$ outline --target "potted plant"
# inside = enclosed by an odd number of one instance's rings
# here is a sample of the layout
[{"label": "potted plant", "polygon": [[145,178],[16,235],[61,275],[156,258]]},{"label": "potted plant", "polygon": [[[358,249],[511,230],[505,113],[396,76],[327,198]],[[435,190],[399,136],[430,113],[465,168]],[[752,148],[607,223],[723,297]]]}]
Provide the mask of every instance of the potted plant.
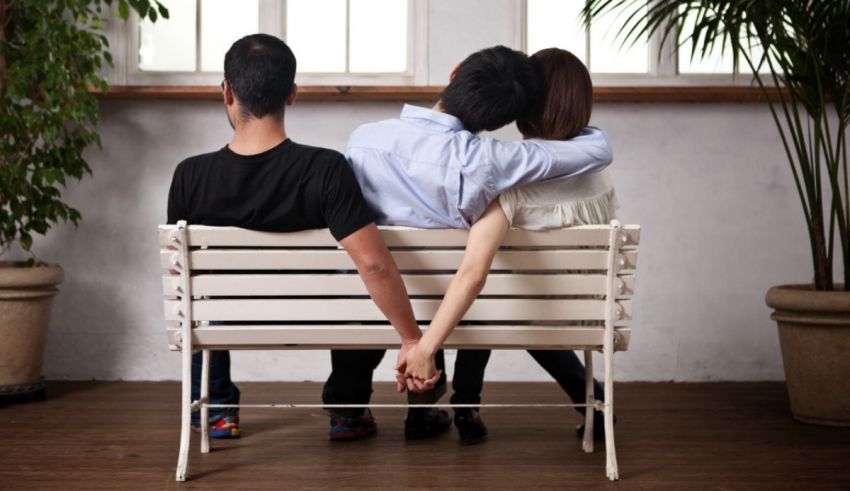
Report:
[{"label": "potted plant", "polygon": [[[54,225],[65,220],[77,225],[81,214],[62,200],[62,190],[68,177],[78,179],[91,172],[82,152],[90,145],[100,143],[97,131],[98,103],[92,89],[105,91],[109,86],[101,74],[102,65],[111,63],[107,40],[103,34],[104,18],[114,6],[122,19],[127,19],[132,8],[142,20],[168,16],[167,10],[156,0],[93,0],[60,1],[49,0],[0,0],[0,159],[0,260],[15,243],[30,255],[34,234],[45,234]],[[64,275],[60,266],[39,261],[33,256],[25,262],[0,261],[0,402],[44,395],[41,366],[52,300]]]},{"label": "potted plant", "polygon": [[[748,69],[767,103],[782,142],[803,210],[809,238],[814,272],[812,284],[775,286],[767,292],[767,304],[775,310],[771,318],[777,320],[792,414],[800,421],[833,425],[850,426],[850,229],[850,190],[848,186],[847,126],[850,121],[850,0],[651,0],[586,0],[583,17],[586,22],[624,7],[619,35],[624,43],[637,41],[642,34],[661,33],[664,42],[675,42],[678,48],[690,43],[690,57],[703,57],[716,49],[730,53],[735,63]],[[843,285],[833,277],[834,268],[843,271]],[[694,27],[691,32],[681,29],[689,21]]]}]

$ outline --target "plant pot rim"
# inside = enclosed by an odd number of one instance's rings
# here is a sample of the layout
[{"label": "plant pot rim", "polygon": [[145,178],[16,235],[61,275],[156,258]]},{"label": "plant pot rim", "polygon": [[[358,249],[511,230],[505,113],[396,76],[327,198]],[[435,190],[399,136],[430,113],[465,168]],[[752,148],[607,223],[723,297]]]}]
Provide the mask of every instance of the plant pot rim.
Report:
[{"label": "plant pot rim", "polygon": [[52,288],[64,281],[64,272],[61,266],[57,264],[45,263],[40,263],[29,267],[25,262],[20,262],[0,261],[0,289],[8,290],[21,289],[36,289],[48,287]]},{"label": "plant pot rim", "polygon": [[[779,311],[813,312],[828,313],[850,314],[850,291],[837,290],[827,291],[821,291],[815,290],[813,284],[788,284],[775,286],[769,289],[765,298],[767,305]],[[835,284],[836,288],[841,288],[844,284]]]}]

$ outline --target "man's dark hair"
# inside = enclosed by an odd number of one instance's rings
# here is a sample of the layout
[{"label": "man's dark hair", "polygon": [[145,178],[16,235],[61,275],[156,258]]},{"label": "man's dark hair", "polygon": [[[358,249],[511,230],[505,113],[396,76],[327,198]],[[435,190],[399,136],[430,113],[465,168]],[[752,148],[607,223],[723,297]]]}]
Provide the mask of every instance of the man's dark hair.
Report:
[{"label": "man's dark hair", "polygon": [[515,120],[534,107],[542,91],[542,77],[538,66],[524,53],[502,46],[497,46],[478,51],[469,56],[460,64],[454,78],[441,94],[441,105],[445,112],[459,118],[468,131],[475,133],[485,130],[495,130]]},{"label": "man's dark hair", "polygon": [[242,38],[235,42],[226,53],[224,61],[224,77],[231,87],[236,97],[248,115],[258,118],[283,113],[287,99],[292,92],[296,68],[296,60],[292,50],[281,40],[268,34],[253,34]]}]

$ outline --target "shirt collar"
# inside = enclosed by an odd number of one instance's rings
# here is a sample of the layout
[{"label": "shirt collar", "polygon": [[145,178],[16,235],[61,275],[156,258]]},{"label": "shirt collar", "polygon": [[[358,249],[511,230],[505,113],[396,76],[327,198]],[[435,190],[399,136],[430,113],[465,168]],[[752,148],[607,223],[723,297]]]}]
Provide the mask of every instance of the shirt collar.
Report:
[{"label": "shirt collar", "polygon": [[464,131],[463,123],[456,117],[446,113],[407,104],[405,104],[402,110],[400,120],[416,120],[421,123],[425,123],[431,125],[443,127],[447,131]]}]

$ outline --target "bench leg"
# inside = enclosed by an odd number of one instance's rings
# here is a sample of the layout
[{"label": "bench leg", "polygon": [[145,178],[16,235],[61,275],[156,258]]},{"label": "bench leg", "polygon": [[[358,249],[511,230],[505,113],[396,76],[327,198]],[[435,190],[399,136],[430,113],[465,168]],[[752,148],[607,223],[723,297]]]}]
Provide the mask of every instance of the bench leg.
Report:
[{"label": "bench leg", "polygon": [[209,409],[207,405],[209,401],[209,379],[210,357],[210,351],[206,349],[202,351],[202,362],[200,396],[201,403],[200,414],[201,433],[200,448],[202,454],[209,453],[210,449],[209,440]]},{"label": "bench leg", "polygon": [[592,350],[584,350],[584,356],[586,375],[586,403],[588,406],[585,410],[585,426],[583,438],[583,450],[587,453],[592,453],[594,450],[594,440],[593,436],[594,432],[595,400],[595,394],[593,380],[593,373]]},{"label": "bench leg", "polygon": [[188,460],[188,455],[191,433],[191,359],[192,355],[191,348],[184,345],[182,356],[182,375],[181,432],[179,452],[176,474],[176,481],[182,482],[186,480]]},{"label": "bench leg", "polygon": [[605,365],[605,372],[604,389],[605,399],[603,407],[605,430],[606,456],[606,473],[608,478],[613,481],[619,479],[618,472],[618,467],[615,448],[613,403],[614,399],[613,394],[613,339],[607,338],[603,350]]}]

